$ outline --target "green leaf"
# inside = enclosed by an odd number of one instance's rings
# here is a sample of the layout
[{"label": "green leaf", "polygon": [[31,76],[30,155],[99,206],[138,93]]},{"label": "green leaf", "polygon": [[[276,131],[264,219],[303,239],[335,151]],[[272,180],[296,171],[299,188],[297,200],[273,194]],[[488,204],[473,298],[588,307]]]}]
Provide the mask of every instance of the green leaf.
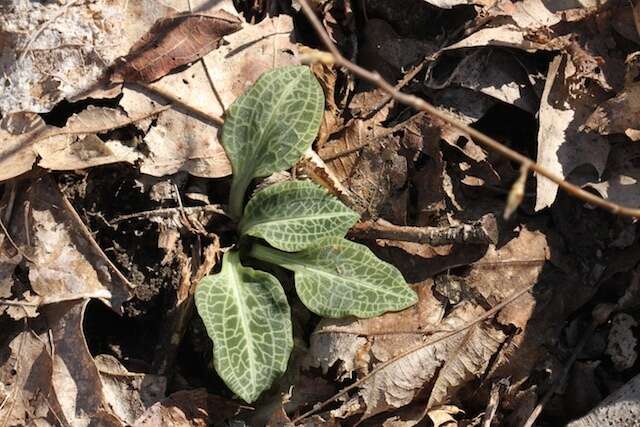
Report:
[{"label": "green leaf", "polygon": [[222,143],[232,165],[233,179],[230,200],[231,214],[239,218],[242,211],[242,203],[246,189],[253,178],[266,176],[278,171],[290,168],[311,145],[318,132],[324,108],[324,95],[320,85],[307,66],[293,66],[275,69],[264,73],[255,84],[234,102],[228,110],[222,133]]},{"label": "green leaf", "polygon": [[309,181],[288,181],[272,185],[258,192],[251,198],[246,207],[239,227],[242,235],[246,234],[264,239],[273,246],[279,249],[287,251],[297,251],[307,248],[324,237],[333,236],[343,237],[352,225],[359,220],[359,215],[332,196],[323,188]]},{"label": "green leaf", "polygon": [[285,371],[293,345],[290,311],[284,291],[276,278],[267,273],[242,266],[237,252],[228,252],[224,257],[221,272],[204,278],[198,285],[195,296],[196,307],[214,344],[214,364],[217,372],[231,390],[247,402],[253,402]]},{"label": "green leaf", "polygon": [[301,252],[289,253],[255,244],[250,254],[255,258],[276,264],[293,271],[295,275],[295,284],[298,295],[307,308],[317,314],[327,317],[343,317],[349,315],[360,317],[372,317],[388,311],[396,311],[409,307],[417,302],[417,296],[413,290],[409,288],[401,274],[395,267],[380,260],[365,246],[338,237],[328,237]]}]

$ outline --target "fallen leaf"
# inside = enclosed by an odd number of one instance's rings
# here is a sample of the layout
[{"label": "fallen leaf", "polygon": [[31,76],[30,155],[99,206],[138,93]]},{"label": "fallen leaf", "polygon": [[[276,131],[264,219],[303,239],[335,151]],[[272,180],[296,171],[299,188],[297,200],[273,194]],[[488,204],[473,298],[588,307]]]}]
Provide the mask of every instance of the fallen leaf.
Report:
[{"label": "fallen leaf", "polygon": [[610,357],[616,371],[623,371],[634,366],[638,356],[636,348],[637,344],[637,339],[635,338],[633,330],[638,327],[638,323],[631,315],[624,313],[619,313],[613,317],[608,339],[607,347],[605,353]]},{"label": "fallen leaf", "polygon": [[[571,86],[578,84],[575,77],[576,70],[571,58],[565,54],[556,57],[550,65],[539,114],[540,127],[538,134],[538,148],[537,163],[557,176],[566,177],[578,166],[586,164],[592,165],[599,177],[604,170],[609,152],[609,144],[602,136],[579,130],[591,111],[594,99],[587,91],[576,92]],[[542,177],[538,177],[535,209],[539,210],[550,206],[555,201],[558,185]]]},{"label": "fallen leaf", "polygon": [[[256,25],[247,24],[239,31],[224,38],[228,43],[211,52],[187,70],[169,75],[149,85],[211,116],[220,117],[229,105],[251,85],[264,72],[276,66],[295,64],[297,49],[290,39],[293,29],[293,21],[289,16],[282,15],[265,19]],[[139,127],[146,133],[144,140],[149,148],[149,156],[142,161],[141,172],[157,176],[169,175],[183,170],[195,175],[205,177],[221,177],[231,174],[231,168],[218,138],[218,127],[193,116],[178,106],[176,110],[169,110],[159,115],[155,125],[149,129],[149,123],[138,123]],[[157,107],[157,95],[145,90],[135,91],[125,87],[120,105],[132,116],[147,113]]]},{"label": "fallen leaf", "polygon": [[427,415],[433,424],[433,427],[451,427],[459,425],[456,420],[453,416],[460,414],[465,412],[456,406],[452,405],[443,405],[432,409],[427,412]]},{"label": "fallen leaf", "polygon": [[[0,181],[12,178],[30,170],[35,163],[44,168],[55,170],[73,170],[120,162],[134,163],[142,155],[134,148],[114,140],[103,142],[97,135],[137,122],[118,109],[90,107],[70,117],[65,127],[61,128],[46,125],[39,117],[33,119],[26,133],[10,134],[0,128],[0,136],[4,134],[5,142],[0,151]],[[156,111],[163,111],[162,107]]]},{"label": "fallen leaf", "polygon": [[436,341],[433,345],[424,347],[405,355],[383,369],[370,375],[360,387],[358,393],[344,405],[355,405],[357,410],[351,408],[350,413],[363,412],[363,419],[408,404],[425,388],[430,391],[427,408],[434,407],[454,398],[457,390],[480,375],[494,356],[505,337],[502,332],[488,325],[479,324],[457,335],[437,341],[444,331],[454,330],[471,321],[485,311],[466,301],[459,304],[443,319],[444,307],[433,295],[427,283],[423,283],[418,289],[420,300],[416,306],[398,313],[389,313],[373,319],[331,321],[323,320],[312,336],[311,343],[312,366],[321,366],[325,371],[338,361],[340,377],[345,378],[352,374],[356,354],[366,345],[372,361],[384,362],[418,345],[427,341]]},{"label": "fallen leaf", "polygon": [[3,400],[10,403],[0,408],[0,418],[8,425],[62,425],[87,426],[94,423],[105,426],[121,427],[125,425],[113,414],[108,411],[98,371],[89,352],[82,330],[83,315],[88,300],[79,299],[49,305],[42,308],[42,317],[29,324],[33,329],[26,328],[11,337],[11,342],[3,347],[4,351],[0,373],[3,387],[0,391]]},{"label": "fallen leaf", "polygon": [[[323,159],[341,186],[346,188],[351,196],[352,208],[371,217],[378,217],[382,211],[388,210],[393,206],[394,198],[406,183],[408,166],[406,158],[398,154],[400,148],[399,137],[394,134],[393,129],[384,128],[381,124],[388,116],[391,106],[387,104],[369,118],[352,120],[334,139],[328,141],[317,149],[318,156]],[[378,90],[356,94],[350,105],[354,115],[360,110],[362,114],[373,105],[378,104],[386,95]]]},{"label": "fallen leaf", "polygon": [[188,12],[178,14],[158,20],[144,36],[131,47],[131,52],[118,62],[112,73],[111,78],[112,82],[133,81],[151,82],[160,78],[178,67],[195,61],[219,46],[222,37],[237,31],[241,28],[241,22],[239,18],[221,9],[212,15],[200,14],[195,14]]},{"label": "fallen leaf", "polygon": [[3,48],[0,57],[0,66],[3,70],[0,81],[4,93],[0,99],[0,115],[21,111],[46,112],[63,99],[72,97],[96,85],[110,63],[119,55],[118,48],[122,42],[121,34],[124,19],[121,0],[100,0],[90,3],[74,1],[60,2],[23,2],[18,0],[4,2],[0,20],[3,36]]},{"label": "fallen leaf", "polygon": [[458,86],[483,93],[496,99],[516,106],[534,114],[538,111],[539,100],[531,84],[531,79],[523,65],[523,59],[517,56],[517,53],[512,53],[495,49],[477,49],[462,58],[451,73],[447,75],[445,81],[428,80],[428,86],[439,89],[448,86]]},{"label": "fallen leaf", "polygon": [[214,423],[219,423],[234,416],[241,410],[240,405],[228,400],[209,394],[203,389],[196,389],[192,390],[185,390],[177,392],[151,406],[133,423],[133,427],[152,427],[161,426],[184,427],[205,427]]},{"label": "fallen leaf", "polygon": [[93,359],[98,370],[105,399],[111,411],[120,419],[129,425],[133,424],[149,407],[164,398],[166,386],[166,378],[158,375],[130,372],[114,357],[110,355],[98,355]]},{"label": "fallen leaf", "polygon": [[122,313],[122,304],[131,297],[133,291],[128,284],[122,281],[107,262],[104,254],[100,254],[81,232],[83,225],[64,208],[65,204],[59,191],[49,178],[40,178],[33,183],[20,196],[16,201],[15,221],[10,225],[16,243],[24,253],[29,253],[29,281],[32,291],[41,297],[40,304],[49,304],[63,301],[87,298],[100,298],[108,304],[117,312]]}]

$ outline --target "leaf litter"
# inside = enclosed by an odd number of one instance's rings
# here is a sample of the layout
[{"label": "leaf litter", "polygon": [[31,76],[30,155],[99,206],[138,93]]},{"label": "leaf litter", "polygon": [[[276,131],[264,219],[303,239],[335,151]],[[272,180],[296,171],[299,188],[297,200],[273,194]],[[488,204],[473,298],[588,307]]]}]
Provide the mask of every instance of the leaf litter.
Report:
[{"label": "leaf litter", "polygon": [[[13,1],[1,7],[0,27],[9,47],[1,54],[3,95],[0,104],[0,180],[3,186],[0,207],[0,291],[4,352],[0,369],[0,420],[7,425],[60,425],[204,425],[222,419],[289,422],[312,410],[306,424],[414,425],[427,418],[435,425],[467,425],[491,414],[495,425],[523,425],[547,391],[560,384],[540,414],[542,422],[566,422],[585,413],[637,371],[637,313],[633,310],[638,260],[635,222],[604,214],[559,193],[556,185],[535,176],[524,183],[522,201],[508,221],[501,219],[507,197],[519,175],[519,166],[500,158],[448,124],[407,109],[330,64],[312,65],[327,98],[320,137],[294,173],[306,175],[336,194],[366,218],[350,235],[398,268],[420,296],[417,306],[371,319],[319,320],[293,305],[294,339],[305,363],[292,362],[277,390],[250,409],[240,407],[207,364],[211,353],[199,319],[188,308],[195,278],[211,270],[230,239],[228,223],[218,212],[229,184],[230,165],[218,138],[226,108],[265,71],[319,55],[309,27],[297,10],[280,4],[268,13],[255,4],[237,11],[231,2],[177,1],[164,2],[66,2],[35,4]],[[377,71],[400,89],[418,95],[538,162],[558,175],[618,203],[637,207],[637,99],[638,6],[622,1],[554,5],[539,0],[459,1],[401,0],[392,8],[376,0],[357,2],[342,0],[318,5],[317,10],[340,48],[360,65]],[[608,323],[600,323],[565,380],[562,375],[594,307],[615,306]],[[496,242],[446,241],[452,228],[476,225],[484,217],[496,224]],[[439,244],[422,243],[412,234],[428,229],[440,232]],[[486,319],[484,315],[519,291],[529,290]],[[393,225],[396,236],[371,234],[380,223]],[[355,381],[356,385],[323,407],[316,405]]]}]

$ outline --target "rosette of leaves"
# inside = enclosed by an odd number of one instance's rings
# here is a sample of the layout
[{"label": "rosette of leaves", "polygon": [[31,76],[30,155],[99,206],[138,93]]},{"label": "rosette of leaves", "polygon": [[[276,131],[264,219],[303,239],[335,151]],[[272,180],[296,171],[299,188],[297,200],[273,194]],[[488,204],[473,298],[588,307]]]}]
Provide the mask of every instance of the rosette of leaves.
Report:
[{"label": "rosette of leaves", "polygon": [[222,132],[222,143],[232,165],[233,175],[230,198],[230,213],[237,219],[241,244],[224,255],[221,272],[205,277],[198,285],[195,296],[197,309],[214,344],[214,368],[231,390],[247,402],[253,402],[285,371],[293,345],[290,311],[284,289],[274,276],[242,264],[251,258],[282,267],[293,272],[297,294],[306,307],[320,316],[333,317],[349,316],[368,317],[403,309],[414,304],[418,299],[396,268],[380,260],[366,247],[344,239],[346,232],[360,217],[317,184],[306,181],[290,181],[278,183],[256,192],[244,206],[245,193],[254,178],[263,177],[291,167],[311,145],[317,134],[324,108],[323,91],[308,67],[295,66],[272,70],[262,75],[254,85],[229,108]]}]

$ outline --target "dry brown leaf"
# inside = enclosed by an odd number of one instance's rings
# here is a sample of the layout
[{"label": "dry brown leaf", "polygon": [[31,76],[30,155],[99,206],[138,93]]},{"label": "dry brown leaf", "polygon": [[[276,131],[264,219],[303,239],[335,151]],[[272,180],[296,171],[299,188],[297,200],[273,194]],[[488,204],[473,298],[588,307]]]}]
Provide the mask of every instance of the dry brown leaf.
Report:
[{"label": "dry brown leaf", "polygon": [[29,262],[29,281],[34,292],[41,297],[40,304],[46,304],[83,298],[100,298],[108,304],[117,312],[122,313],[122,304],[131,297],[133,291],[127,283],[123,282],[108,264],[104,254],[100,254],[81,231],[83,226],[66,209],[60,193],[50,179],[40,178],[24,191],[16,201],[15,221],[11,225],[15,241],[24,253],[28,253],[33,263]]},{"label": "dry brown leaf", "polygon": [[452,405],[443,405],[432,409],[427,412],[427,415],[433,424],[433,427],[449,427],[458,426],[457,422],[453,416],[460,414],[465,412],[456,406]]},{"label": "dry brown leaf", "polygon": [[82,330],[83,315],[88,300],[80,300],[51,304],[42,308],[42,319],[29,324],[37,329],[26,329],[18,332],[4,348],[3,362],[0,371],[3,387],[0,391],[1,399],[7,403],[0,408],[0,419],[7,425],[63,425],[82,426],[97,425],[119,427],[124,425],[116,416],[108,412],[98,371],[89,352]]},{"label": "dry brown leaf", "polygon": [[[505,338],[503,333],[488,325],[481,324],[461,333],[406,355],[380,371],[372,374],[361,386],[357,395],[344,405],[352,407],[348,413],[362,412],[364,418],[409,404],[426,387],[430,388],[428,407],[434,407],[454,398],[458,389],[482,374]],[[338,360],[342,378],[348,377],[355,365],[356,355],[365,348],[372,361],[384,362],[405,351],[425,342],[424,334],[428,334],[427,341],[435,340],[443,334],[442,330],[453,330],[473,320],[485,311],[481,308],[465,301],[457,305],[451,313],[443,319],[444,306],[433,296],[428,281],[417,288],[420,299],[416,306],[398,313],[389,313],[374,319],[330,321],[321,322],[311,339],[311,366],[320,366],[326,371]]]},{"label": "dry brown leaf", "polygon": [[[381,124],[388,116],[391,106],[387,104],[370,118],[364,119],[355,119],[333,139],[328,141],[317,150],[319,157],[325,160],[326,165],[332,170],[340,185],[348,189],[352,196],[352,208],[371,217],[378,217],[381,211],[392,207],[400,189],[405,185],[407,177],[407,159],[396,152],[400,149],[399,138]],[[386,96],[379,89],[368,92],[363,92],[355,95],[350,105],[352,111],[364,114]]]},{"label": "dry brown leaf", "polygon": [[204,389],[178,391],[151,406],[133,423],[133,427],[152,427],[161,426],[184,427],[205,427],[214,423],[219,423],[233,416],[240,410],[240,406],[233,402],[207,393]]},{"label": "dry brown leaf", "polygon": [[123,41],[121,36],[124,19],[121,0],[99,0],[88,3],[76,1],[58,2],[25,2],[18,0],[3,2],[0,25],[3,36],[3,48],[0,54],[0,66],[3,70],[0,80],[3,93],[0,99],[0,115],[18,111],[47,112],[62,99],[72,97],[96,84],[112,61],[122,54],[119,49]]},{"label": "dry brown leaf", "polygon": [[[38,156],[37,164],[42,167],[54,170],[76,170],[101,165],[120,162],[134,163],[142,155],[134,148],[126,145],[119,141],[112,140],[105,142],[100,139],[96,135],[134,123],[138,119],[129,117],[121,111],[116,109],[90,106],[86,109],[70,117],[65,127],[59,128],[45,125],[40,117],[34,118],[27,133],[11,134],[0,128],[0,136],[5,135],[4,144],[0,150],[0,181],[15,177],[31,169]],[[161,107],[157,112],[167,108]]]},{"label": "dry brown leaf", "polygon": [[241,22],[238,17],[222,10],[210,15],[187,13],[182,13],[159,19],[145,35],[131,47],[131,52],[118,62],[112,73],[111,78],[112,82],[133,81],[151,82],[158,79],[178,67],[195,61],[218,47],[222,37],[238,31],[241,27]]},{"label": "dry brown leaf", "polygon": [[[289,65],[295,62],[297,49],[290,39],[293,29],[293,21],[289,16],[282,15],[265,19],[255,26],[247,24],[239,31],[224,38],[229,42],[202,58],[207,67],[200,61],[185,71],[168,75],[149,86],[170,94],[177,99],[209,115],[222,116],[226,108],[253,83],[264,72],[274,67]],[[179,109],[160,114],[154,127],[148,129],[150,123],[140,123],[139,127],[147,133],[144,138],[151,154],[142,162],[141,172],[157,176],[171,174],[183,170],[195,175],[205,177],[221,177],[231,174],[231,168],[218,138],[218,127],[204,122]],[[157,97],[150,92],[139,92],[126,88],[120,105],[132,116],[147,113],[158,106],[154,101]],[[207,75],[207,69],[213,83],[213,89]]]},{"label": "dry brown leaf", "polygon": [[635,207],[640,206],[640,170],[638,160],[640,157],[640,146],[636,143],[631,144],[618,144],[613,147],[610,154],[604,181],[595,183],[590,183],[588,186],[595,189],[603,197],[612,202]]},{"label": "dry brown leaf", "polygon": [[156,375],[130,372],[114,357],[109,355],[97,355],[94,361],[99,373],[105,399],[113,413],[128,425],[132,425],[147,409],[157,402],[163,399],[165,395],[166,383],[166,377]]},{"label": "dry brown leaf", "polygon": [[589,117],[585,123],[585,129],[595,131],[602,135],[617,134],[625,134],[631,139],[635,141],[640,140],[640,84],[636,81],[640,73],[640,54],[636,53],[628,56],[626,62],[627,69],[625,79],[625,86],[623,90],[614,97],[601,104]]},{"label": "dry brown leaf", "polygon": [[31,145],[33,139],[37,135],[41,135],[49,129],[49,128],[39,116],[35,114],[29,114],[28,117],[21,113],[15,113],[4,116],[0,125],[0,140],[2,140],[0,147],[0,181],[5,180],[23,174],[31,169],[36,159],[36,153]]},{"label": "dry brown leaf", "polygon": [[[579,130],[592,110],[592,105],[597,99],[585,88],[574,88],[581,85],[581,79],[571,58],[567,53],[556,57],[550,65],[539,114],[540,126],[538,134],[538,150],[537,163],[559,177],[567,177],[578,166],[586,164],[592,165],[599,177],[603,172],[609,152],[609,143],[601,136]],[[536,211],[548,207],[555,201],[558,185],[542,177],[537,178]]]},{"label": "dry brown leaf", "polygon": [[[522,64],[522,60],[511,53],[495,49],[476,49],[466,56],[457,64],[454,70],[447,78],[445,82],[439,82],[429,81],[428,86],[440,88],[446,86],[453,85],[477,91],[506,103],[511,104],[531,113],[535,114],[538,109],[539,100],[531,85],[529,76]],[[462,106],[467,103],[467,98],[461,102]]]}]

